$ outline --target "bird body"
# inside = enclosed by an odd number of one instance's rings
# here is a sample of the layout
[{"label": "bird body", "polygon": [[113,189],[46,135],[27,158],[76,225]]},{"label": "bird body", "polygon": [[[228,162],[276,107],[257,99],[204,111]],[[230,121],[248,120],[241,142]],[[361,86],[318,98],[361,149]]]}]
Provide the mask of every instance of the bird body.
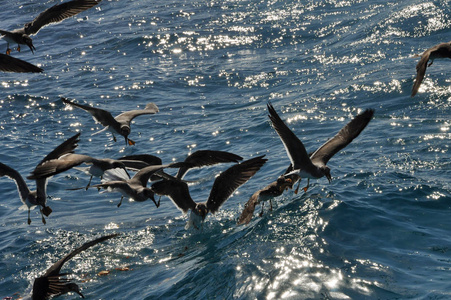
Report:
[{"label": "bird body", "polygon": [[[301,178],[316,179],[324,176],[331,182],[331,178],[330,169],[327,164],[331,157],[347,146],[354,139],[359,135],[368,124],[372,118],[375,110],[368,109],[357,116],[340,130],[334,137],[330,139],[315,151],[311,154],[308,154],[303,144],[299,139],[286,125],[279,116],[272,105],[268,102],[268,106],[269,117],[285,148],[292,165],[292,171],[287,173],[285,177],[295,174]],[[309,186],[309,181],[304,190],[306,192]]]}]

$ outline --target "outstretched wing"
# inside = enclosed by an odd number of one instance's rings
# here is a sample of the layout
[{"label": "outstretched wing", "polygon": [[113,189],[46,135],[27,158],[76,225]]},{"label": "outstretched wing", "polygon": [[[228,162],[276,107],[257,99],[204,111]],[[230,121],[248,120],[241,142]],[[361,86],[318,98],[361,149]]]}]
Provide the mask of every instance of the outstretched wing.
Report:
[{"label": "outstretched wing", "polygon": [[272,103],[268,103],[267,105],[270,119],[272,123],[274,128],[279,136],[284,146],[288,156],[294,169],[299,169],[301,168],[307,171],[314,169],[314,167],[306,150],[303,144],[299,139],[288,127],[281,119],[271,104]]},{"label": "outstretched wing", "polygon": [[372,119],[374,113],[374,109],[367,109],[362,113],[358,115],[339,131],[334,137],[330,139],[319,148],[312,154],[311,159],[316,165],[326,165],[329,159],[342,149],[346,147],[350,143],[359,135]]},{"label": "outstretched wing", "polygon": [[176,176],[177,179],[182,179],[189,169],[194,168],[198,168],[200,167],[213,165],[221,163],[225,163],[234,162],[236,163],[243,159],[242,157],[232,153],[224,151],[208,150],[200,150],[193,153],[186,158],[184,162],[188,164],[186,165],[188,166],[180,168]]},{"label": "outstretched wing", "polygon": [[130,123],[135,117],[146,114],[154,114],[158,112],[159,112],[159,110],[155,103],[148,103],[144,109],[140,110],[133,110],[122,113],[114,118],[120,123],[129,125]]},{"label": "outstretched wing", "polygon": [[117,122],[111,114],[111,113],[107,111],[102,109],[89,106],[76,103],[70,101],[66,98],[62,98],[62,101],[67,104],[77,107],[86,111],[91,114],[95,121],[103,125],[104,126],[108,126]]},{"label": "outstretched wing", "polygon": [[266,163],[267,159],[262,158],[265,156],[261,156],[254,158],[235,165],[220,174],[216,179],[214,183],[208,199],[206,205],[210,212],[215,213],[224,202],[232,195],[235,190],[246,182]]},{"label": "outstretched wing", "polygon": [[24,29],[25,33],[28,35],[36,34],[41,28],[49,24],[59,22],[67,18],[71,17],[88,9],[98,4],[102,0],[74,0],[64,3],[55,5],[49,8],[40,14],[31,22],[25,24]]},{"label": "outstretched wing", "polygon": [[418,91],[421,84],[424,78],[428,63],[430,56],[431,51],[435,49],[437,46],[434,47],[429,49],[424,52],[416,66],[417,75],[412,89],[411,96],[412,97],[414,97]]},{"label": "outstretched wing", "polygon": [[33,72],[31,73],[43,72],[43,69],[40,68],[32,64],[5,54],[0,54],[0,71],[7,72]]},{"label": "outstretched wing", "polygon": [[18,172],[12,168],[2,163],[0,163],[0,177],[5,176],[9,177],[10,178],[15,181],[19,194],[21,201],[24,203],[30,192],[30,191],[26,183],[22,177],[19,172]]},{"label": "outstretched wing", "polygon": [[30,179],[47,178],[55,175],[70,169],[83,163],[87,163],[94,160],[91,156],[70,153],[59,158],[46,161],[37,166],[31,173],[32,174],[26,178]]}]

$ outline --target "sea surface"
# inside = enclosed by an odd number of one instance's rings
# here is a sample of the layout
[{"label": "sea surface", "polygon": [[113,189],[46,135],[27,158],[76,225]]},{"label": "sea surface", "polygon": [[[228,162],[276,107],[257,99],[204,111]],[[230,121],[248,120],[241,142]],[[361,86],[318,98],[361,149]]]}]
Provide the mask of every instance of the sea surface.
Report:
[{"label": "sea surface", "polygon": [[[185,229],[187,218],[164,196],[158,209],[153,202],[133,202],[126,199],[118,209],[119,193],[100,193],[95,189],[67,190],[87,185],[90,177],[74,169],[50,178],[48,186],[48,205],[54,210],[43,225],[38,208],[31,211],[32,222],[29,226],[13,180],[0,177],[0,298],[30,296],[33,280],[63,256],[84,243],[106,234],[121,233],[118,237],[94,247],[73,258],[63,268],[79,284],[86,299],[451,299],[451,61],[438,59],[428,69],[424,82],[415,98],[410,98],[419,53],[439,43],[451,41],[451,7],[448,1],[399,0],[395,1],[334,0],[320,1],[257,0],[201,1],[104,0],[96,7],[57,24],[45,27],[33,37],[36,50],[34,56],[26,46],[11,55],[43,67],[44,74],[0,73],[0,161],[18,170],[25,178],[52,149],[78,132],[82,134],[76,153],[111,159],[134,154],[156,154],[166,163],[183,160],[189,154],[203,149],[230,151],[247,159],[265,154],[268,162],[222,206],[218,213],[208,216],[201,230]],[[296,194],[291,189],[273,200],[273,208],[258,206],[251,222],[241,227],[235,224],[251,194],[275,180],[287,168],[289,161],[280,139],[268,121],[266,104],[270,102],[309,151],[315,150],[365,108],[375,108],[374,118],[360,136],[329,161],[333,179],[311,180],[309,191]],[[113,115],[154,102],[159,106],[159,114],[136,117],[130,137],[137,145],[126,146],[122,137],[115,143],[110,133],[91,134],[103,128],[86,112],[64,105],[60,97],[112,111]],[[18,28],[58,1],[3,0],[0,13],[1,29],[10,30]],[[189,188],[195,201],[206,201],[215,177],[230,166],[225,164],[189,172],[186,179],[198,181]],[[0,39],[0,53],[6,52],[6,42]],[[74,293],[60,299],[80,299]],[[26,179],[32,189],[35,182]]]}]

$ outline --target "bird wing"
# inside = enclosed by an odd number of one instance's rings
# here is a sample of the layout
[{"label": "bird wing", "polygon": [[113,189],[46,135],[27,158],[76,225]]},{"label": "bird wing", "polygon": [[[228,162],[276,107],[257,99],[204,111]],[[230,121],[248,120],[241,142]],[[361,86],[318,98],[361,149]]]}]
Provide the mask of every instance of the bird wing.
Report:
[{"label": "bird wing", "polygon": [[59,22],[67,18],[71,17],[88,9],[98,4],[102,0],[73,0],[64,3],[55,5],[49,8],[37,16],[34,20],[30,22],[25,24],[24,29],[25,33],[28,35],[36,34],[41,28],[49,24]]},{"label": "bird wing", "polygon": [[55,276],[60,275],[60,271],[65,262],[66,262],[72,258],[76,255],[89,248],[99,243],[112,238],[118,236],[118,234],[113,234],[105,236],[104,236],[84,244],[67,255],[55,263],[48,269],[44,275],[45,276]]},{"label": "bird wing", "polygon": [[266,163],[267,159],[262,158],[265,156],[260,156],[255,158],[254,158],[235,165],[223,172],[216,178],[206,204],[207,207],[210,212],[215,213],[224,202],[232,195],[235,190],[246,182]]},{"label": "bird wing", "polygon": [[176,176],[177,179],[182,179],[189,169],[212,165],[216,164],[221,163],[235,162],[236,163],[243,159],[242,157],[229,152],[224,151],[208,150],[200,150],[193,153],[186,158],[184,162],[187,163],[187,167],[180,168]]},{"label": "bird wing", "polygon": [[57,159],[62,156],[66,154],[73,153],[74,149],[78,146],[79,138],[79,137],[81,133],[78,133],[73,136],[65,141],[57,147],[44,158],[38,165],[38,166],[48,161],[55,159]]},{"label": "bird wing", "polygon": [[317,165],[326,165],[329,159],[342,149],[346,147],[354,139],[359,135],[372,119],[374,113],[374,109],[367,109],[362,113],[358,115],[340,130],[334,137],[330,139],[320,147],[311,155],[311,161]]},{"label": "bird wing", "polygon": [[156,182],[152,184],[151,189],[155,194],[160,195],[168,196],[178,209],[180,209],[183,213],[187,213],[190,208],[192,210],[196,208],[196,204],[191,197],[189,191],[188,185],[184,182],[175,178],[171,179],[164,179],[160,181]]},{"label": "bird wing", "polygon": [[153,155],[145,154],[141,154],[139,155],[134,155],[126,156],[119,158],[120,162],[121,160],[127,168],[138,169],[138,170],[150,165],[162,165],[162,161],[160,158]]},{"label": "bird wing", "polygon": [[159,110],[155,103],[148,103],[144,109],[140,110],[133,110],[122,113],[115,118],[117,122],[122,123],[120,124],[125,124],[129,125],[130,123],[135,117],[146,114],[154,114],[158,112],[159,112]]},{"label": "bird wing", "polygon": [[94,158],[90,157],[91,156],[70,153],[59,158],[46,161],[36,167],[27,178],[30,179],[46,178],[60,173],[70,169],[83,163],[93,162]]},{"label": "bird wing", "polygon": [[43,72],[43,69],[40,68],[34,65],[23,60],[21,60],[5,54],[0,54],[0,71],[7,72],[33,72],[31,73]]},{"label": "bird wing", "polygon": [[414,97],[418,91],[419,88],[424,78],[428,63],[430,57],[431,51],[433,51],[437,46],[434,47],[429,49],[424,52],[416,66],[417,75],[412,89],[411,96],[412,97]]},{"label": "bird wing", "polygon": [[314,167],[306,150],[302,142],[298,138],[288,127],[281,119],[271,104],[272,103],[268,103],[267,105],[270,119],[285,148],[285,149],[293,167],[293,169],[297,169],[301,168],[307,171],[312,170]]},{"label": "bird wing", "polygon": [[244,209],[239,218],[237,224],[239,225],[244,224],[248,224],[252,218],[256,205],[258,204],[258,200],[260,195],[260,191],[257,191],[250,197],[248,201],[245,205]]},{"label": "bird wing", "polygon": [[111,113],[107,111],[102,109],[76,103],[72,102],[65,98],[62,98],[62,101],[67,104],[77,107],[86,111],[91,114],[95,121],[103,125],[104,126],[108,126],[113,124],[117,122],[111,114]]},{"label": "bird wing", "polygon": [[153,175],[157,173],[163,177],[170,177],[167,179],[172,179],[173,177],[160,171],[165,168],[179,168],[180,166],[184,166],[184,162],[178,162],[180,163],[175,163],[163,165],[154,165],[143,168],[136,173],[130,181],[132,183],[136,183],[141,185],[145,187],[147,183],[152,176]]},{"label": "bird wing", "polygon": [[12,168],[2,163],[0,163],[0,177],[5,176],[6,176],[15,181],[19,194],[21,200],[24,204],[30,192],[30,190],[22,177],[19,172],[18,172]]}]

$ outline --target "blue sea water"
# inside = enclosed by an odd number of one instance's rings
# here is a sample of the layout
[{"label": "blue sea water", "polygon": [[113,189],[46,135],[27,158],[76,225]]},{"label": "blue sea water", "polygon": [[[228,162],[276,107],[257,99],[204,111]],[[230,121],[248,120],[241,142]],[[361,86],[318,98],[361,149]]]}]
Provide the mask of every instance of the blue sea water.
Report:
[{"label": "blue sea water", "polygon": [[[35,55],[25,48],[11,55],[43,67],[44,74],[0,73],[0,160],[27,176],[47,153],[75,133],[82,132],[76,153],[115,158],[125,155],[148,153],[159,156],[166,163],[183,160],[188,154],[201,149],[232,151],[246,159],[265,154],[269,162],[228,200],[217,214],[208,216],[201,231],[184,229],[187,219],[166,197],[158,209],[151,201],[141,203],[126,201],[118,208],[120,193],[99,193],[95,190],[66,190],[87,185],[89,178],[77,169],[53,177],[48,183],[49,204],[53,211],[43,226],[37,208],[31,212],[32,224],[27,226],[27,211],[22,209],[15,184],[6,177],[0,178],[0,298],[11,296],[16,299],[30,295],[33,279],[71,250],[101,235],[117,232],[122,235],[78,255],[65,265],[63,271],[70,271],[88,299],[451,299],[451,162],[450,158],[451,122],[451,85],[449,61],[434,61],[417,96],[410,98],[418,58],[413,57],[431,46],[451,40],[451,10],[448,1],[370,1],[358,0],[298,1],[263,0],[197,1],[104,0],[94,9],[41,30],[34,38]],[[283,173],[289,162],[281,141],[269,123],[266,106],[269,100],[310,152],[316,149],[363,109],[375,108],[375,117],[358,138],[329,161],[334,181],[312,180],[310,190],[295,195],[291,190],[274,199],[272,212],[265,206],[263,215],[259,218],[260,205],[250,224],[238,227],[235,223],[249,197]],[[135,118],[130,137],[138,143],[127,148],[122,138],[115,143],[109,134],[90,135],[102,128],[85,112],[64,106],[60,97],[110,110],[114,115],[153,102],[159,106],[159,114]],[[4,1],[0,15],[2,29],[16,29],[59,1],[35,1]],[[187,179],[203,179],[190,187],[191,197],[200,202],[208,197],[214,177],[229,166],[221,165],[188,173]],[[6,42],[0,39],[0,51],[6,51]],[[73,293],[61,299],[79,299]],[[110,270],[105,277],[97,273]]]}]

